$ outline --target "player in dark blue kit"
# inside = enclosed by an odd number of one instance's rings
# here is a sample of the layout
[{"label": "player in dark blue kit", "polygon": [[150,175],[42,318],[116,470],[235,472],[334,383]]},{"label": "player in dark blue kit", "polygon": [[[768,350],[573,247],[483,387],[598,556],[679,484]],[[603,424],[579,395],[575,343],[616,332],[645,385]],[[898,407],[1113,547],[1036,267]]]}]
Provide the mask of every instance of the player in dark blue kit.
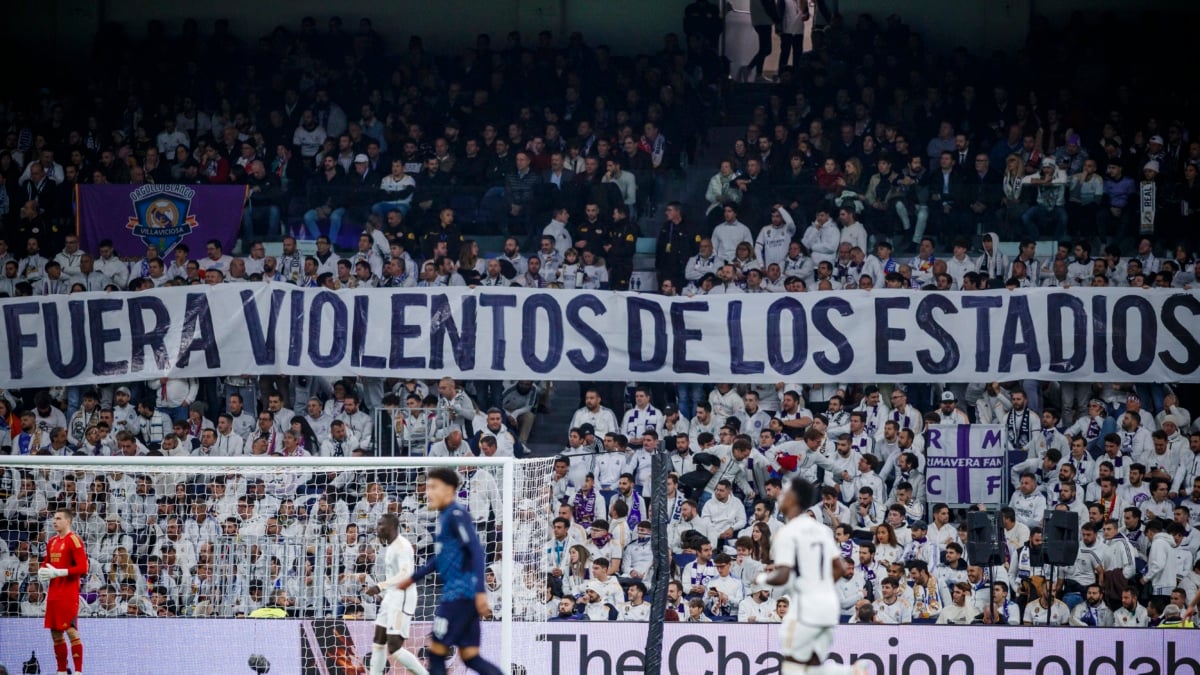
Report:
[{"label": "player in dark blue kit", "polygon": [[480,620],[491,615],[485,588],[484,573],[484,554],[472,519],[466,508],[457,502],[458,473],[444,466],[429,470],[426,486],[426,497],[431,508],[440,509],[435,540],[435,554],[409,578],[399,583],[397,588],[404,590],[436,569],[443,582],[442,597],[435,614],[431,645],[430,675],[445,675],[445,658],[451,646],[457,647],[461,658],[467,667],[482,675],[503,675],[498,668],[480,656],[479,651],[481,637]]}]

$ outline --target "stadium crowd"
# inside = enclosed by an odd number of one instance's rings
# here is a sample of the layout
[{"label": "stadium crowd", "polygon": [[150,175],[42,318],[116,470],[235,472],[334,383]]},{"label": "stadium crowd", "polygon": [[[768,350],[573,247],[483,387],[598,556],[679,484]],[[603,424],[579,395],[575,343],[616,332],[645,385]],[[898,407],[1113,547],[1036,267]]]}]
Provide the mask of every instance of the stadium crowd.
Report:
[{"label": "stadium crowd", "polygon": [[[225,21],[204,38],[192,22],[176,37],[155,21],[134,50],[120,33],[102,33],[79,95],[50,90],[27,109],[8,108],[0,160],[0,297],[227,283],[272,283],[339,288],[465,285],[630,289],[639,237],[656,236],[653,268],[663,295],[896,288],[973,291],[987,288],[1121,286],[1133,293],[1192,287],[1200,147],[1166,101],[1063,85],[1049,72],[1018,82],[1011,66],[958,52],[937,56],[894,16],[881,27],[865,15],[851,28],[834,16],[794,67],[784,67],[741,136],[714,159],[707,132],[727,91],[704,0],[690,7],[685,39],[670,34],[656,53],[623,59],[573,33],[561,48],[547,32],[527,47],[515,32],[496,50],[486,34],[456,59],[431,55],[416,36],[397,55],[365,18],[351,34],[335,16],[321,32],[310,17],[244,47]],[[551,477],[555,514],[518,513],[523,528],[550,528],[545,554],[512,581],[518,619],[648,620],[650,593],[666,593],[669,617],[683,621],[779,621],[787,601],[749,582],[770,567],[777,495],[795,475],[824,485],[814,515],[832,528],[855,573],[838,582],[845,621],[887,623],[1033,623],[1146,626],[1193,614],[1200,599],[1200,433],[1178,387],[1152,382],[1023,382],[662,385],[603,384],[584,392]],[[34,573],[53,508],[69,505],[94,561],[83,596],[88,616],[236,616],[273,606],[297,615],[370,615],[375,521],[394,511],[420,553],[428,554],[433,516],[422,501],[420,476],[358,472],[209,476],[9,470],[0,475],[0,615],[36,616],[45,594]],[[469,382],[238,376],[0,392],[0,449],[13,454],[331,457],[381,453],[396,440],[432,457],[525,456],[531,430],[547,407],[566,405],[547,382]],[[250,188],[239,244],[156,251],[81,250],[73,224],[75,186],[84,183],[246,184]],[[1003,565],[985,569],[968,559],[963,512],[926,500],[923,471],[927,424],[1002,424],[1006,447],[1027,457],[1012,469],[1013,498],[1001,515],[1009,548]],[[1079,561],[1052,574],[1042,559],[1042,516],[1053,509],[1079,513],[1082,543]],[[497,477],[464,465],[465,498],[496,562],[500,557]],[[649,498],[666,492],[672,578],[653,579]],[[650,482],[650,457],[669,453],[672,473],[662,487]],[[702,197],[685,194],[683,177],[713,170]],[[484,251],[467,236],[506,236],[500,251]],[[140,76],[121,66],[135,57],[153,65]],[[492,567],[487,587],[499,602],[499,567]],[[316,254],[300,255],[296,239],[315,239]],[[263,241],[282,241],[282,253],[268,257]]]}]

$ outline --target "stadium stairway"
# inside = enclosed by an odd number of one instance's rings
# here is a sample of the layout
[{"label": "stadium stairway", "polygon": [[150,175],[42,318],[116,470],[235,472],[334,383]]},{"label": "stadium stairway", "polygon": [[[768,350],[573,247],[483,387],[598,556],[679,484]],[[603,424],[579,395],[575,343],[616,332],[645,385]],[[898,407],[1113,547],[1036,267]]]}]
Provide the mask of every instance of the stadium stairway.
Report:
[{"label": "stadium stairway", "polygon": [[[709,180],[715,171],[718,160],[732,151],[734,141],[744,133],[744,126],[716,126],[710,129],[708,146],[700,150],[697,157],[690,164],[685,180],[668,191],[668,198],[681,200],[685,206],[685,218],[698,223],[703,223],[705,206],[704,194]],[[576,381],[555,381],[551,399],[550,412],[539,415],[528,443],[534,457],[550,457],[561,451],[566,446],[566,436],[572,416],[580,404],[580,383]],[[638,252],[635,258],[635,270],[652,270],[654,266],[655,235],[662,222],[661,206],[654,220],[647,217],[640,219],[643,235],[638,244]],[[503,238],[476,237],[484,250],[497,250],[502,246]],[[737,119],[748,119],[755,105],[766,100],[756,96],[748,97],[752,103],[739,109]],[[491,249],[483,244],[495,244],[497,249]],[[756,85],[742,85],[750,88]]]},{"label": "stadium stairway", "polygon": [[554,381],[550,401],[549,412],[539,414],[530,436],[528,446],[532,452],[531,457],[551,457],[562,451],[566,444],[566,439],[571,420],[578,407],[581,393],[579,383],[575,381]]}]

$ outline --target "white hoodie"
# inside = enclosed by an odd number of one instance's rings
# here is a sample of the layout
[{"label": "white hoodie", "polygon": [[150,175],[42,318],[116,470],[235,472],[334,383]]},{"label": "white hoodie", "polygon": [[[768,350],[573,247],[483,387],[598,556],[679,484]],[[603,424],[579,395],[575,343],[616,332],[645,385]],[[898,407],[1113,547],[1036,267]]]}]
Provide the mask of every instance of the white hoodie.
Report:
[{"label": "white hoodie", "polygon": [[712,245],[718,261],[725,262],[733,261],[736,257],[736,250],[738,245],[744,241],[754,247],[754,238],[749,228],[740,221],[736,220],[731,223],[724,221],[715,227],[711,237]]},{"label": "white hoodie", "polygon": [[810,252],[812,258],[818,264],[822,261],[833,263],[837,253],[837,249],[841,239],[839,229],[836,223],[830,220],[819,227],[815,222],[807,227],[802,239],[802,243]]},{"label": "white hoodie", "polygon": [[1148,567],[1145,577],[1147,581],[1152,587],[1152,595],[1168,595],[1176,586],[1179,573],[1176,569],[1176,557],[1173,550],[1175,546],[1174,538],[1165,532],[1158,532],[1152,540],[1148,556]]}]

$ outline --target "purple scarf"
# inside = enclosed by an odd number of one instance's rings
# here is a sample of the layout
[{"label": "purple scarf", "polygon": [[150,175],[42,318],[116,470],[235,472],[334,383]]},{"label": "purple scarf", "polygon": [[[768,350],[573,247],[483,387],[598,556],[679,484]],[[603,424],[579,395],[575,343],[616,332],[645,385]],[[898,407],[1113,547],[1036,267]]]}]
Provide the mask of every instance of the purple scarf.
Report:
[{"label": "purple scarf", "polygon": [[640,495],[636,489],[631,491],[632,495],[627,502],[629,506],[629,513],[627,517],[627,522],[630,528],[634,528],[642,519],[640,509]]},{"label": "purple scarf", "polygon": [[595,518],[596,496],[596,491],[594,487],[586,496],[582,491],[577,492],[573,501],[573,508],[576,522],[585,527],[589,527]]}]

